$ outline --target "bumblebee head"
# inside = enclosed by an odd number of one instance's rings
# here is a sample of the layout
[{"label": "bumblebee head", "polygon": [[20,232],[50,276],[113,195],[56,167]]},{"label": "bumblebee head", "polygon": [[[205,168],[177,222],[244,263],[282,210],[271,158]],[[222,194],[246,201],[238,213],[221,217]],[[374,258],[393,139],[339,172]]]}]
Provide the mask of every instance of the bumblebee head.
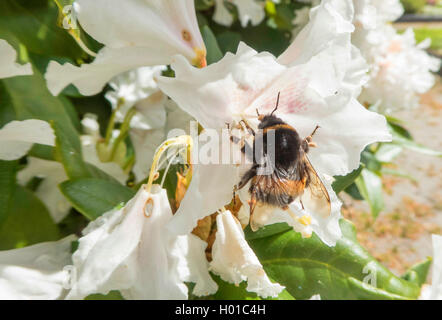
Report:
[{"label": "bumblebee head", "polygon": [[256,110],[260,123],[258,127],[259,129],[263,129],[269,127],[280,124],[284,124],[286,123],[279,118],[273,115],[274,113],[277,109],[279,105],[280,93],[279,91],[278,93],[276,105],[272,112],[269,114],[265,115],[259,114],[259,112],[257,108]]},{"label": "bumblebee head", "polygon": [[286,124],[283,120],[279,118],[272,114],[267,114],[269,115],[262,115],[258,116],[258,118],[260,121],[259,125],[258,126],[259,129],[263,129],[277,125],[282,124]]}]

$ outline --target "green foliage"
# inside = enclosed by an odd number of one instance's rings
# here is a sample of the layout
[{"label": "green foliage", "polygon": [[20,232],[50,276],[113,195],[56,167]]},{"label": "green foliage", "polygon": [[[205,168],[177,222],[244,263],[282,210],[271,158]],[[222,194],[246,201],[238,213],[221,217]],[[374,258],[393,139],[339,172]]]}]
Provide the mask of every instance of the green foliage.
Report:
[{"label": "green foliage", "polygon": [[18,162],[16,161],[4,161],[0,160],[0,227],[7,217],[10,211],[10,209],[15,190],[15,178]]},{"label": "green foliage", "polygon": [[405,10],[405,12],[410,13],[416,13],[422,10],[426,4],[427,2],[427,0],[401,0],[401,2]]},{"label": "green foliage", "polygon": [[375,173],[367,169],[363,169],[360,176],[355,180],[356,185],[359,191],[363,198],[367,201],[370,206],[371,211],[374,217],[376,217],[384,207],[383,195],[382,186],[382,181],[380,177]]},{"label": "green foliage", "polygon": [[16,186],[14,192],[6,219],[0,227],[0,250],[12,249],[27,246],[41,242],[47,241],[51,241],[59,239],[59,230],[52,220],[46,208],[40,200],[30,191],[20,186]]},{"label": "green foliage", "polygon": [[104,213],[123,203],[125,203],[135,195],[134,191],[118,183],[100,179],[92,178],[83,178],[66,181],[60,185],[60,189],[73,206],[86,217],[92,221]]},{"label": "green foliage", "polygon": [[243,281],[237,286],[233,284],[225,282],[218,276],[211,274],[211,275],[214,280],[218,285],[218,291],[214,295],[206,297],[199,298],[194,296],[190,297],[193,299],[214,300],[294,300],[294,298],[289,294],[287,290],[283,290],[278,297],[265,299],[260,297],[255,293],[246,291],[247,284]]},{"label": "green foliage", "polygon": [[[315,235],[308,239],[303,239],[300,234],[290,230],[263,237],[251,239],[247,237],[249,243],[254,250],[267,273],[274,280],[285,286],[288,292],[296,299],[307,299],[316,294],[320,294],[322,299],[415,299],[419,294],[420,289],[418,285],[395,276],[378,262],[363,248],[357,242],[353,224],[341,219],[340,225],[344,235],[337,243],[335,247],[330,247],[326,245]],[[366,277],[376,277],[376,287],[369,284],[363,283]]]}]

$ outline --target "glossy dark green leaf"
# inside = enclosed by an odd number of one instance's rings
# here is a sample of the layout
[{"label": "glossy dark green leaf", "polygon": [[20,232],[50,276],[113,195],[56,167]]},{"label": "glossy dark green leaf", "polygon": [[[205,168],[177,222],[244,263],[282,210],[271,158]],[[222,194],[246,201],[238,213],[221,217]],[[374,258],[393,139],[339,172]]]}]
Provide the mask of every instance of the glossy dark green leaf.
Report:
[{"label": "glossy dark green leaf", "polygon": [[0,227],[7,218],[10,212],[10,209],[15,190],[16,178],[16,173],[18,162],[16,161],[6,161],[0,160]]},{"label": "glossy dark green leaf", "polygon": [[227,300],[294,300],[294,298],[289,294],[287,290],[283,290],[278,297],[272,298],[264,299],[260,297],[255,293],[250,292],[246,291],[247,283],[243,281],[237,286],[233,284],[224,281],[218,276],[211,274],[211,275],[214,280],[218,285],[218,291],[213,295],[202,299]]},{"label": "glossy dark green leaf", "polygon": [[58,9],[53,1],[41,0],[34,0],[30,1],[24,0],[2,0],[0,3],[0,38],[4,38],[5,33],[12,33],[20,42],[24,44],[29,52],[49,56],[60,56],[74,58],[80,57],[84,54],[79,46],[75,42],[71,36],[63,29],[57,26],[58,13]]},{"label": "glossy dark green leaf", "polygon": [[370,206],[371,212],[375,218],[381,212],[384,207],[383,193],[382,186],[382,181],[380,177],[375,173],[369,170],[364,168],[361,173],[361,175],[354,181],[359,191],[363,198],[367,201]]},{"label": "glossy dark green leaf", "polygon": [[105,295],[99,294],[93,294],[88,296],[83,300],[125,300],[119,291],[116,291],[114,290]]},{"label": "glossy dark green leaf", "polygon": [[0,228],[0,250],[4,250],[22,247],[46,241],[51,241],[58,240],[60,236],[59,230],[53,221],[47,209],[39,199],[30,191],[20,186],[16,186],[8,215],[6,219]]},{"label": "glossy dark green leaf", "polygon": [[207,64],[209,65],[218,61],[223,57],[223,55],[218,45],[216,38],[210,28],[206,25],[207,26],[203,26],[201,31],[204,42],[206,47],[207,53],[206,60],[207,58]]},{"label": "glossy dark green leaf", "polygon": [[80,178],[82,179],[70,180],[60,184],[60,190],[70,202],[75,209],[76,209],[89,219],[93,220],[122,203],[124,203],[131,199],[136,194],[133,190],[118,183],[100,179],[92,178]]},{"label": "glossy dark green leaf", "polygon": [[305,239],[298,233],[292,230],[280,233],[267,237],[248,240],[270,278],[285,286],[288,292],[297,299],[307,299],[316,294],[320,294],[322,299],[414,299],[418,297],[420,289],[416,284],[397,277],[373,258],[357,241],[353,225],[349,222],[342,219],[340,224],[343,236],[334,247],[326,246],[314,233],[311,238]]},{"label": "glossy dark green leaf", "polygon": [[345,176],[334,176],[335,180],[332,184],[332,187],[336,194],[344,190],[353,183],[360,174],[362,171],[363,167],[361,165],[359,168],[351,172]]}]

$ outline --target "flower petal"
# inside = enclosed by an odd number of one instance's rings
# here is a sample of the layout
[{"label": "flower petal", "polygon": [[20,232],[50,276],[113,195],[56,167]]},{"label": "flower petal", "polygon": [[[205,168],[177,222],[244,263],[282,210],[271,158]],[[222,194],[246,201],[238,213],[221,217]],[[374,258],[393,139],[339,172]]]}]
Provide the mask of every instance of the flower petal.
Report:
[{"label": "flower petal", "polygon": [[25,168],[18,172],[17,177],[18,180],[21,185],[25,185],[28,181],[34,177],[44,178],[44,180],[39,184],[35,194],[47,207],[55,223],[59,223],[69,212],[71,205],[60,191],[58,187],[59,184],[67,179],[67,177],[63,166],[58,162],[45,160],[33,157],[27,157],[28,164]]},{"label": "flower petal", "polygon": [[277,297],[284,287],[276,283],[272,283],[267,276],[261,264],[253,251],[249,246],[244,237],[244,233],[240,224],[231,213],[230,211],[226,211],[217,215],[217,227],[216,238],[212,248],[212,255],[213,259],[210,264],[210,270],[219,275],[223,280],[237,285],[241,282],[247,280],[248,284],[246,290],[250,292],[254,292],[264,298],[269,297]]},{"label": "flower petal", "polygon": [[78,10],[78,19],[82,27],[94,38],[106,46],[98,54],[93,63],[77,67],[70,64],[61,65],[54,61],[50,62],[45,76],[51,93],[57,96],[68,84],[73,83],[83,95],[92,95],[101,91],[105,84],[115,76],[124,72],[142,66],[165,65],[169,64],[173,55],[181,54],[194,63],[201,65],[205,65],[205,50],[204,43],[198,28],[193,0],[176,1],[172,0],[148,0],[144,1],[130,0],[122,2],[118,0],[77,0]]},{"label": "flower petal", "polygon": [[187,295],[187,288],[179,278],[178,271],[171,268],[169,253],[173,245],[170,235],[163,227],[172,215],[165,190],[154,186],[152,193],[147,192],[142,186],[137,194],[122,209],[110,211],[91,223],[84,231],[84,236],[79,239],[79,247],[73,256],[73,264],[78,274],[78,279],[75,283],[67,298],[74,299],[80,299],[92,293],[107,293],[111,290],[120,290],[124,298],[141,299],[185,299]]},{"label": "flower petal", "polygon": [[41,243],[23,248],[4,251],[0,251],[0,300],[27,300],[36,299],[40,300],[53,299],[62,299],[66,292],[63,286],[67,286],[69,281],[69,271],[63,267],[71,263],[71,242],[75,240],[75,236],[72,235],[58,241]]},{"label": "flower petal", "polygon": [[353,7],[352,0],[323,0],[320,5],[310,10],[310,20],[307,25],[303,28],[290,46],[278,57],[278,62],[287,65],[292,65],[306,62],[325,49],[331,46],[339,46],[342,41],[342,37],[349,37],[354,28],[352,24],[353,14]]},{"label": "flower petal", "polygon": [[7,41],[0,39],[0,78],[6,78],[15,76],[26,75],[30,75],[33,73],[31,64],[29,63],[22,65],[16,63],[17,54],[13,47],[9,45]]},{"label": "flower petal", "polygon": [[195,235],[191,234],[185,236],[179,236],[175,244],[175,248],[172,250],[171,254],[176,257],[178,271],[182,280],[188,282],[196,283],[192,293],[197,296],[205,296],[213,294],[218,290],[218,286],[211,277],[208,270],[209,264],[206,258],[205,251],[207,244]]},{"label": "flower petal", "polygon": [[33,143],[45,144],[46,145],[55,146],[55,136],[52,129],[48,123],[42,120],[30,119],[31,120],[17,121],[12,121],[8,123],[2,128],[0,130],[0,139],[2,146],[0,150],[0,159],[5,160],[13,160],[18,159],[25,155],[32,146]]}]

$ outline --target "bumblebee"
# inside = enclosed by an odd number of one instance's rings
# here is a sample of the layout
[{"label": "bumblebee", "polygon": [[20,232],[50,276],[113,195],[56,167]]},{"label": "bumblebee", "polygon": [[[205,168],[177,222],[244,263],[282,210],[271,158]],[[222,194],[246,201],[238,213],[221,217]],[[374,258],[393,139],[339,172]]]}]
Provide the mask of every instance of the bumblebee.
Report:
[{"label": "bumblebee", "polygon": [[[303,209],[307,208],[325,217],[329,216],[331,210],[330,197],[323,183],[307,157],[310,147],[317,147],[312,138],[320,126],[317,126],[310,135],[302,140],[294,128],[273,114],[279,105],[279,93],[276,106],[270,114],[260,115],[257,110],[259,123],[258,127],[259,131],[256,135],[254,131],[244,119],[243,122],[249,133],[253,135],[253,148],[248,147],[249,150],[253,150],[253,165],[242,177],[240,181],[234,188],[234,194],[245,186],[251,181],[249,189],[250,198],[249,202],[250,210],[250,225],[253,231],[257,229],[253,222],[253,214],[257,205],[277,207],[287,211],[289,204],[298,199]],[[244,145],[241,150],[244,154],[246,149]],[[248,157],[252,157],[249,152]],[[273,137],[269,138],[271,133]]]}]

